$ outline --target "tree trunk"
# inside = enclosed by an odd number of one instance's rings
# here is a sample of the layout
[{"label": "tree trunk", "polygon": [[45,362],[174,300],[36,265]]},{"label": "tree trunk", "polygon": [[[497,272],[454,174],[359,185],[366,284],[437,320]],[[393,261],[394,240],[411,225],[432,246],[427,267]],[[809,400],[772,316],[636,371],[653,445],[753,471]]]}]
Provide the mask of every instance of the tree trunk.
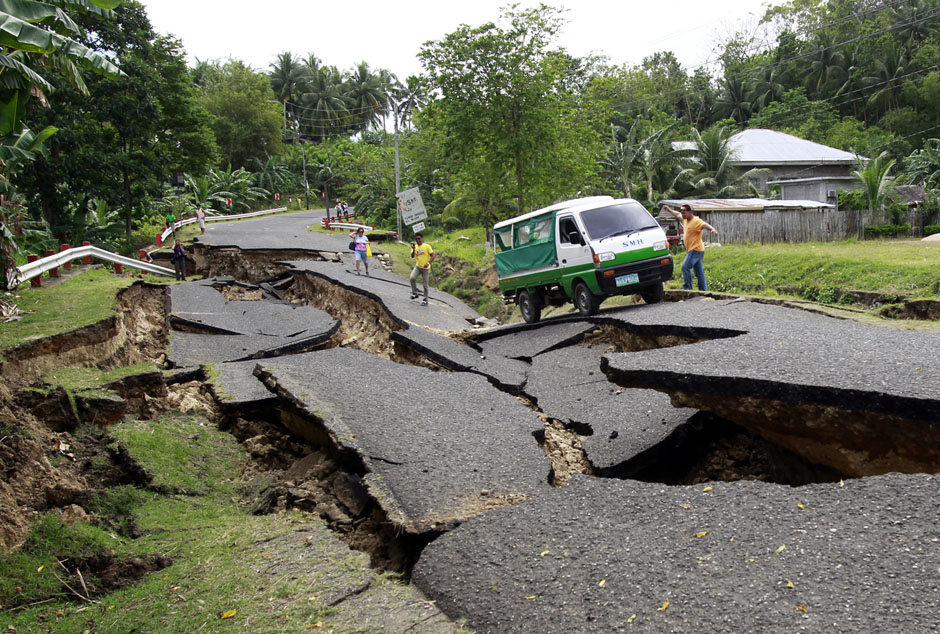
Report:
[{"label": "tree trunk", "polygon": [[126,212],[125,218],[126,222],[126,240],[129,246],[131,240],[133,225],[132,215],[133,201],[130,176],[127,170],[125,168],[122,174],[123,178]]}]

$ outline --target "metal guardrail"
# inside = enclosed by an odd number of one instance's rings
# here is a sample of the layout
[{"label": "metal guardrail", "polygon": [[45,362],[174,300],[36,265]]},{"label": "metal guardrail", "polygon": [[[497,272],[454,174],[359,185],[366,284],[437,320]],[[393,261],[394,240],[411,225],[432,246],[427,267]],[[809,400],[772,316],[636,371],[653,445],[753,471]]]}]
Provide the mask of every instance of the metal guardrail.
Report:
[{"label": "metal guardrail", "polygon": [[[329,227],[330,229],[334,228],[339,229],[354,229],[373,230],[373,226],[364,224],[343,222],[330,222]],[[321,222],[321,226],[322,225],[326,224]]]},{"label": "metal guardrail", "polygon": [[16,286],[51,270],[62,266],[71,261],[85,257],[92,257],[124,266],[135,268],[150,273],[175,277],[174,270],[145,261],[137,260],[123,256],[92,246],[82,246],[65,250],[18,267],[16,275],[12,281],[12,286]]},{"label": "metal guardrail", "polygon": [[[242,214],[226,215],[207,215],[206,222],[211,222],[251,218],[286,211],[286,207],[272,209]],[[192,224],[197,222],[197,218],[193,217],[182,220],[176,221],[173,226],[165,229],[161,234],[161,242],[165,242],[168,237],[173,234],[175,230],[187,225]]]},{"label": "metal guardrail", "polygon": [[[74,260],[86,257],[92,257],[123,266],[134,268],[150,273],[175,277],[175,271],[171,269],[154,264],[148,261],[137,260],[123,256],[92,246],[82,246],[69,249],[41,258],[17,268],[15,274],[10,281],[11,288],[19,285]],[[257,217],[286,211],[286,206],[273,209],[234,215],[218,215],[206,217],[207,222],[213,221],[234,220]],[[173,227],[178,228],[196,222],[196,217],[175,222]],[[161,242],[174,232],[174,228],[167,228],[161,235]]]}]

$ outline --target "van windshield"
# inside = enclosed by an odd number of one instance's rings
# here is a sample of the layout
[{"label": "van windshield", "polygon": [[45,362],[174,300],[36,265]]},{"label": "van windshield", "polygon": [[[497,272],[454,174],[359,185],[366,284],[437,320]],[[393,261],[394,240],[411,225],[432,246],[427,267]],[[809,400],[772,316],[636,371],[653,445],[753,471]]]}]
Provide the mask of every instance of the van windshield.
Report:
[{"label": "van windshield", "polygon": [[592,240],[599,240],[616,235],[625,234],[658,226],[651,216],[643,206],[635,202],[625,202],[609,206],[589,210],[581,212],[581,219],[589,235]]}]

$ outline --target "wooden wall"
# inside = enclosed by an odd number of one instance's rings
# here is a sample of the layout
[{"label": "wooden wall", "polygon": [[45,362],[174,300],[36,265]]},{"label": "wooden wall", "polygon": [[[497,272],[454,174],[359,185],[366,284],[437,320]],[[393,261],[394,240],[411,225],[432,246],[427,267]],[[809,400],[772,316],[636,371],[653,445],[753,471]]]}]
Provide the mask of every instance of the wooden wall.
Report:
[{"label": "wooden wall", "polygon": [[[883,214],[873,214],[869,211],[808,209],[804,210],[782,210],[773,209],[764,211],[701,211],[701,217],[718,230],[720,235],[716,239],[707,231],[702,234],[706,242],[737,243],[749,242],[756,243],[787,242],[834,241],[850,238],[864,239],[864,225],[885,224],[891,221]],[[911,225],[910,237],[919,237],[922,233],[921,212],[917,210],[907,212],[905,221]]]}]

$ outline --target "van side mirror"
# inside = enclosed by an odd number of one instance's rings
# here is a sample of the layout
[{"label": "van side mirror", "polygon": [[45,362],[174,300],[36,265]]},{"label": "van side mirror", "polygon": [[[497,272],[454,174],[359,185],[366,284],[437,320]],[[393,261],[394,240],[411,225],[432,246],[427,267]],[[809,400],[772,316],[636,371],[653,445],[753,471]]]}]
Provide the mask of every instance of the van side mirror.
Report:
[{"label": "van side mirror", "polygon": [[573,230],[568,232],[568,240],[573,244],[578,244],[583,246],[584,243],[578,231]]}]

